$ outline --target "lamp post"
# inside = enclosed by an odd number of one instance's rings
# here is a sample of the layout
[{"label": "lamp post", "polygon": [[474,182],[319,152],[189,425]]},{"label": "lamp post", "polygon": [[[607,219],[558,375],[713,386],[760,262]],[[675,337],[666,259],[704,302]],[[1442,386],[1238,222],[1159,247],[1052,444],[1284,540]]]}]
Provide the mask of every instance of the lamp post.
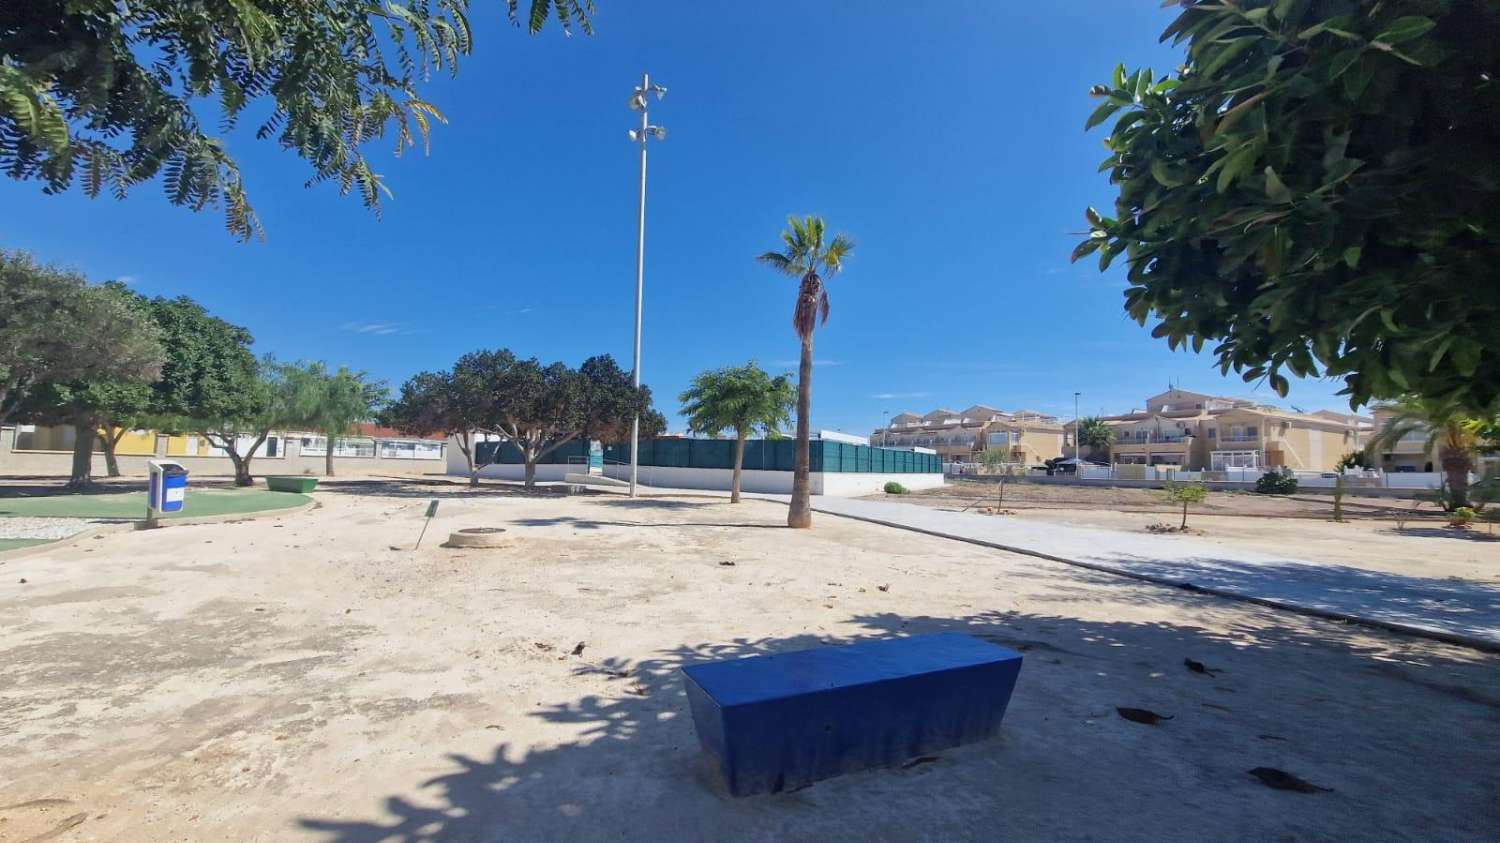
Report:
[{"label": "lamp post", "polygon": [[1075,427],[1074,432],[1075,468],[1076,476],[1081,479],[1081,450],[1080,427],[1079,404],[1080,392],[1075,391],[1074,395],[1075,399]]},{"label": "lamp post", "polygon": [[[639,175],[638,230],[634,344],[632,378],[633,386],[638,389],[640,385],[640,372],[646,199],[647,147],[649,139],[665,140],[666,131],[663,127],[650,125],[647,110],[647,96],[653,92],[660,101],[668,90],[663,86],[651,84],[647,73],[643,73],[639,87],[635,88],[628,102],[630,109],[640,113],[640,124],[638,129],[629,130],[628,137],[639,145],[640,158]],[[638,412],[632,420],[629,496],[633,498],[637,496],[639,417]]]}]

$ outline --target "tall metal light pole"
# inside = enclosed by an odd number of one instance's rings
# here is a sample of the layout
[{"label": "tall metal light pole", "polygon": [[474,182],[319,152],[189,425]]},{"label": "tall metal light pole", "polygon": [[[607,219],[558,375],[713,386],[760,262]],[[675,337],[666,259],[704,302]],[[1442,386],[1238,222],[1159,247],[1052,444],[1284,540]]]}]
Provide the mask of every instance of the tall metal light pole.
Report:
[{"label": "tall metal light pole", "polygon": [[[640,113],[640,128],[628,131],[628,137],[640,146],[637,268],[635,309],[635,325],[632,381],[634,387],[640,388],[640,375],[646,197],[647,161],[648,139],[664,140],[667,132],[663,127],[650,125],[647,110],[647,96],[653,92],[659,100],[664,97],[667,88],[651,84],[647,73],[643,73],[640,85],[633,92],[629,100],[629,108]],[[632,423],[629,496],[633,498],[637,496],[639,417],[637,412]]]},{"label": "tall metal light pole", "polygon": [[1075,469],[1078,478],[1081,478],[1081,450],[1080,427],[1079,404],[1080,392],[1075,391],[1075,427],[1074,431]]}]

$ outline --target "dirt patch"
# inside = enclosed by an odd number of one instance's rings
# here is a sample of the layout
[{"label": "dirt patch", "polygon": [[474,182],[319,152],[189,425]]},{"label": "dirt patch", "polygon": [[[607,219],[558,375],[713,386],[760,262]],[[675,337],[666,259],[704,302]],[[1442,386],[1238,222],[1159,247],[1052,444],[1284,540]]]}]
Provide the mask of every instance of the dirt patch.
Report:
[{"label": "dirt patch", "polygon": [[[516,534],[513,546],[491,551],[409,550],[433,487],[382,485],[322,497],[326,506],[282,519],[109,535],[89,554],[64,548],[0,565],[28,585],[0,585],[0,837],[7,839],[302,839],[351,842],[387,839],[810,838],[1026,837],[1188,840],[1256,837],[1478,839],[1500,835],[1494,792],[1500,788],[1500,660],[1480,653],[1161,588],[1013,554],[818,514],[812,531],[784,529],[785,507],[765,502],[532,497],[448,489],[433,531],[500,524]],[[682,689],[682,665],[828,644],[948,630],[965,631],[1023,652],[1026,662],[1001,738],[774,797],[727,801],[707,786]],[[1279,792],[1248,771],[1275,770],[1332,791]],[[1119,709],[1160,714],[1155,726],[1124,719]]]}]

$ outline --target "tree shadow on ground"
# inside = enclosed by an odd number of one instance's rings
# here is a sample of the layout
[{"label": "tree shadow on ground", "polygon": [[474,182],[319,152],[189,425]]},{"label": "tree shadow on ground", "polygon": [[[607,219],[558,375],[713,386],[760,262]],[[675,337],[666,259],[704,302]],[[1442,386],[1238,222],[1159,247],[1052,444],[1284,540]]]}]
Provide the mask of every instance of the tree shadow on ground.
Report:
[{"label": "tree shadow on ground", "polygon": [[692,501],[676,499],[667,499],[655,497],[637,498],[624,498],[612,497],[598,501],[602,505],[625,509],[649,510],[653,509],[666,510],[678,510],[699,509],[728,503],[727,499],[699,500]]},{"label": "tree shadow on ground", "polygon": [[512,519],[510,523],[519,526],[539,527],[552,526],[570,526],[581,529],[598,529],[602,527],[652,528],[689,528],[698,527],[772,529],[788,529],[787,525],[774,523],[735,523],[678,521],[674,522],[637,522],[591,519],[572,516],[557,516],[553,517],[533,517]]},{"label": "tree shadow on ground", "polygon": [[1500,648],[1500,586],[1469,579],[1420,577],[1330,563],[1282,562],[1256,562],[1208,557],[1193,557],[1165,560],[1113,551],[1087,560],[1191,588],[1210,589],[1251,599],[1279,602],[1318,612],[1357,616],[1379,622],[1400,624],[1490,640]]},{"label": "tree shadow on ground", "polygon": [[[481,482],[478,486],[440,481],[377,478],[373,479],[322,480],[315,491],[338,494],[379,497],[431,499],[495,498],[558,498],[570,496],[560,487],[539,486],[530,488],[524,486]],[[571,496],[576,497],[589,497],[607,494],[590,490]]]},{"label": "tree shadow on ground", "polygon": [[[539,749],[509,744],[445,754],[448,770],[385,798],[382,812],[368,819],[305,817],[298,826],[339,843],[545,839],[987,839],[1024,838],[1209,839],[1342,836],[1379,838],[1396,829],[1419,829],[1430,838],[1493,838],[1500,828],[1492,794],[1500,784],[1500,678],[1496,660],[1480,653],[1242,607],[1244,622],[1217,629],[1167,623],[989,611],[954,617],[865,614],[848,618],[839,633],[684,643],[636,662],[610,657],[574,665],[573,675],[604,680],[604,691],[544,706],[528,715],[571,728],[573,739]],[[961,631],[1024,653],[1026,661],[1000,738],[939,753],[930,763],[846,775],[791,794],[730,799],[715,788],[692,731],[680,669],[693,663],[937,631]],[[1260,766],[1283,768],[1334,791],[1310,795],[1269,790],[1246,772]],[[1121,606],[1140,616],[1133,594],[1180,608],[1199,606],[1205,598],[1143,585],[1121,595]],[[1114,706],[1146,707],[1174,717],[1159,728],[1125,722]],[[1204,663],[1212,674],[1187,671],[1185,658]]]},{"label": "tree shadow on ground", "polygon": [[1448,528],[1409,527],[1399,530],[1394,529],[1385,531],[1388,535],[1401,536],[1448,539],[1464,541],[1485,542],[1500,541],[1500,534],[1486,531]]}]

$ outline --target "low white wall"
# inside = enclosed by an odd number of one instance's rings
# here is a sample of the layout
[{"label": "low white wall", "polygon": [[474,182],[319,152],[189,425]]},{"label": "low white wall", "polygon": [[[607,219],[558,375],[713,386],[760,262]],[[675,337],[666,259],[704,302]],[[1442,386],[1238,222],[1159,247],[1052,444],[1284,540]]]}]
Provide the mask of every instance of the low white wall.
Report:
[{"label": "low white wall", "polygon": [[812,475],[821,478],[821,490],[815,486],[814,493],[836,497],[857,497],[881,492],[887,482],[897,482],[909,490],[937,488],[944,485],[944,475],[936,473],[859,473],[837,472]]},{"label": "low white wall", "polygon": [[[525,466],[521,464],[491,464],[480,469],[479,477],[512,481],[523,481],[525,476]],[[576,473],[580,471],[580,466],[541,464],[536,466],[535,480],[539,482],[561,482],[567,473]],[[450,461],[448,474],[467,477],[467,467],[461,456],[457,468]]]}]

